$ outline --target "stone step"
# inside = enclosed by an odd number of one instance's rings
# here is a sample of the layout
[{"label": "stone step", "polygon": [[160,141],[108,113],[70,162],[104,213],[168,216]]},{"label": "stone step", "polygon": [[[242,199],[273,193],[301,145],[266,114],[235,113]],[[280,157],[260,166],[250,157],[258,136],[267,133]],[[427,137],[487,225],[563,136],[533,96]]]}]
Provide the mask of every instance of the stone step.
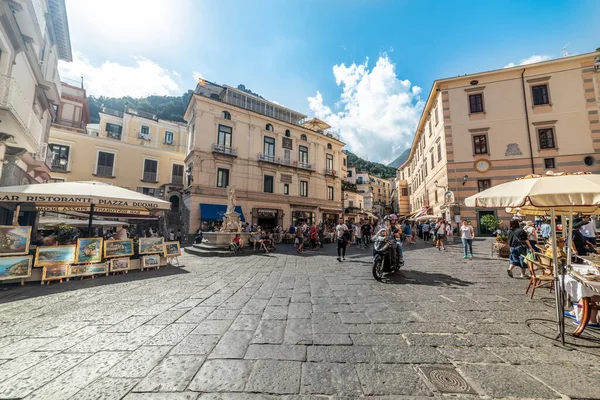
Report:
[{"label": "stone step", "polygon": [[[227,257],[234,256],[232,252],[227,249],[220,248],[214,246],[210,247],[198,245],[194,245],[189,247],[185,247],[184,250],[186,253],[191,254],[198,256],[205,257]],[[246,248],[241,252],[237,252],[235,255],[236,257],[241,256],[248,256],[253,254],[252,249]]]}]

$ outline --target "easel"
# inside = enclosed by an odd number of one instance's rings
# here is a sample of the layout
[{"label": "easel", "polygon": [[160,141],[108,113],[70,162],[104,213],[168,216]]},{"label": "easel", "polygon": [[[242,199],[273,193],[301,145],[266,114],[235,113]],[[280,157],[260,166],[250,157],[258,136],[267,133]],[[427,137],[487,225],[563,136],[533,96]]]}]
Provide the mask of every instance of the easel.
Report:
[{"label": "easel", "polygon": [[167,265],[169,265],[174,266],[170,260],[175,259],[176,263],[177,263],[177,267],[180,267],[180,262],[179,264],[178,257],[180,256],[175,256],[171,257],[166,257],[167,261]]}]

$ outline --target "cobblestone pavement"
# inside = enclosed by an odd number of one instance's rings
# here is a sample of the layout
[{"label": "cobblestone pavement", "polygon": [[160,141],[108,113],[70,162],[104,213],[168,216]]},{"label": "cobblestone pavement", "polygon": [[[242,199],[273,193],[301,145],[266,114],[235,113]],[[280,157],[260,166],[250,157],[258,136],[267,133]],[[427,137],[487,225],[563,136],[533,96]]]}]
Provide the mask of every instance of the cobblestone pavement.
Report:
[{"label": "cobblestone pavement", "polygon": [[476,260],[463,260],[457,245],[443,252],[422,243],[405,251],[405,269],[385,282],[377,282],[371,277],[370,251],[350,248],[345,262],[337,262],[332,244],[323,250],[296,255],[290,246],[282,246],[277,253],[237,258],[212,258],[180,257],[185,266],[46,286],[31,285],[0,290],[0,399],[168,399],[284,399],[446,397],[451,390],[461,398],[532,398],[600,398],[600,334],[587,332],[584,339],[569,338],[573,352],[554,346],[553,301],[547,290],[538,290],[533,301],[523,294],[527,281],[507,278],[504,261],[488,259],[492,242],[480,240],[475,242]]}]

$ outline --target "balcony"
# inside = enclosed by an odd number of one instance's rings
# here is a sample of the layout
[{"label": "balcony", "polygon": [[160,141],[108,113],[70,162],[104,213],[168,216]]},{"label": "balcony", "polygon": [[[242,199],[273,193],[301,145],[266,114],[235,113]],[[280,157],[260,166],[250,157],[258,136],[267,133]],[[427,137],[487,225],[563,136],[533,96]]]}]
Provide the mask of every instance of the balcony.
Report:
[{"label": "balcony", "polygon": [[106,137],[109,138],[113,139],[118,140],[120,141],[122,136],[121,132],[115,132],[107,131],[106,133]]},{"label": "balcony", "polygon": [[325,169],[325,175],[330,176],[337,177],[337,171],[333,169]]},{"label": "balcony", "polygon": [[53,124],[63,126],[79,129],[85,129],[85,124],[81,121],[74,121],[66,119],[60,118],[54,118],[52,121]]},{"label": "balcony", "polygon": [[7,109],[13,116],[29,141],[31,146],[28,150],[32,152],[36,151],[40,144],[42,136],[42,126],[40,121],[34,112],[31,105],[31,101],[27,101],[15,79],[4,75],[0,75],[0,108]]},{"label": "balcony", "polygon": [[183,176],[175,175],[171,175],[170,178],[170,183],[174,185],[183,185]]},{"label": "balcony", "polygon": [[147,182],[151,182],[155,183],[158,182],[159,178],[159,174],[157,172],[153,172],[143,171],[142,178],[141,180]]},{"label": "balcony", "polygon": [[212,147],[212,152],[226,155],[234,157],[237,157],[237,152],[238,154],[237,148],[227,146],[220,144],[214,143]]},{"label": "balcony", "polygon": [[68,160],[66,159],[53,159],[51,163],[51,170],[54,172],[69,172],[68,167]]},{"label": "balcony", "polygon": [[266,153],[258,153],[258,161],[266,162],[274,164],[281,165],[289,167],[303,169],[312,171],[316,171],[315,170],[312,164],[299,162],[284,158],[279,157]]},{"label": "balcony", "polygon": [[101,112],[106,114],[121,118],[123,118],[124,114],[123,112],[102,107],[102,108]]},{"label": "balcony", "polygon": [[112,178],[114,178],[113,171],[113,166],[97,165],[96,164],[94,170],[96,176]]}]

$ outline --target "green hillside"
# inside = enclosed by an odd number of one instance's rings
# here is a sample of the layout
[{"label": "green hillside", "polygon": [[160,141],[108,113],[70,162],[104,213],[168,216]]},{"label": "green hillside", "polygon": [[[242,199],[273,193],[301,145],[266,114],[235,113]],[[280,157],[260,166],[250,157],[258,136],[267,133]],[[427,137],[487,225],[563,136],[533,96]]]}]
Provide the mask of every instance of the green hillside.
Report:
[{"label": "green hillside", "polygon": [[410,148],[408,148],[399,156],[393,161],[386,166],[391,167],[398,169],[396,168],[400,167],[407,160],[410,154]]},{"label": "green hillside", "polygon": [[378,163],[368,161],[361,158],[346,149],[345,152],[347,155],[347,163],[348,167],[356,167],[357,170],[363,172],[367,172],[373,175],[384,178],[388,178],[395,177],[396,173],[396,168],[391,167]]}]

